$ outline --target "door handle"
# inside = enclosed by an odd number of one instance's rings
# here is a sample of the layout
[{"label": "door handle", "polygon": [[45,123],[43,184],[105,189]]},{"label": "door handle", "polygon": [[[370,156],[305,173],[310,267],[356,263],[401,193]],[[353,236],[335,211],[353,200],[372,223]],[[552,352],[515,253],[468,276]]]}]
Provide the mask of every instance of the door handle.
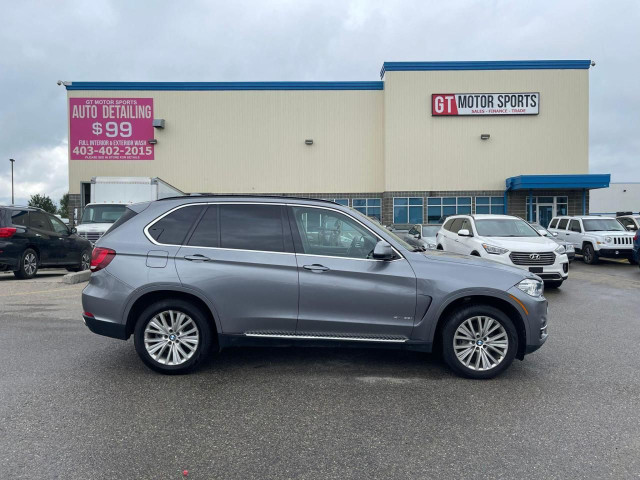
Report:
[{"label": "door handle", "polygon": [[314,264],[310,265],[304,265],[303,268],[314,272],[322,272],[330,270],[328,267],[318,264]]},{"label": "door handle", "polygon": [[196,254],[192,255],[186,255],[183,259],[190,261],[194,261],[207,262],[212,260],[212,259],[206,256],[199,254]]}]

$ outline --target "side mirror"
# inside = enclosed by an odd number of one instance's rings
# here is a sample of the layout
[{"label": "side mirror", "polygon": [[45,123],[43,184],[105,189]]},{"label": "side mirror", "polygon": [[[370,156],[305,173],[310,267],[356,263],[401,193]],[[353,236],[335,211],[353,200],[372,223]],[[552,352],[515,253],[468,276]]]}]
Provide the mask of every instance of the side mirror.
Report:
[{"label": "side mirror", "polygon": [[373,253],[373,258],[379,260],[390,260],[394,258],[394,253],[392,248],[390,244],[385,241],[381,240],[376,243]]},{"label": "side mirror", "polygon": [[552,235],[555,237],[559,236],[558,235],[558,233],[556,232],[552,232]]},{"label": "side mirror", "polygon": [[458,237],[459,236],[466,237],[471,237],[473,236],[468,229],[462,229],[457,232]]},{"label": "side mirror", "polygon": [[70,230],[70,234],[75,234],[77,233],[77,229],[74,227],[73,226]]},{"label": "side mirror", "polygon": [[638,229],[633,225],[627,225],[626,228],[627,230],[631,231],[635,231]]},{"label": "side mirror", "polygon": [[419,239],[421,238],[421,234],[419,233],[417,233],[413,235],[415,239]]},{"label": "side mirror", "polygon": [[541,236],[547,236],[547,232],[543,229],[539,229],[538,232]]}]

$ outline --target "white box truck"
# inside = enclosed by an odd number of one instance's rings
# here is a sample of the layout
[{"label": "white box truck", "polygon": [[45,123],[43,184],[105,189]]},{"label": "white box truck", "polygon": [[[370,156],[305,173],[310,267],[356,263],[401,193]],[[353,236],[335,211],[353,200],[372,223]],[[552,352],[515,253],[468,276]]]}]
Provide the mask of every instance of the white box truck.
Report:
[{"label": "white box truck", "polygon": [[128,204],[151,201],[174,196],[186,195],[176,188],[156,177],[92,177],[90,187],[90,202],[85,206],[77,231],[79,235],[94,243],[101,237],[122,214]]}]

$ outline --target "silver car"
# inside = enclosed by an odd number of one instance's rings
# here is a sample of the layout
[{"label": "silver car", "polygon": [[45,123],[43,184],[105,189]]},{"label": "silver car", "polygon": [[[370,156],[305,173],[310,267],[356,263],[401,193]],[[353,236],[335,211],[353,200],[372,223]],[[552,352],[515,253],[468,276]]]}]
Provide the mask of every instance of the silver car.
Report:
[{"label": "silver car", "polygon": [[355,210],[331,202],[287,197],[202,196],[174,198],[132,205],[97,243],[91,259],[92,276],[82,295],[84,321],[92,332],[125,340],[133,334],[136,351],[149,367],[163,373],[182,373],[199,365],[211,351],[234,345],[299,345],[356,344],[386,346],[430,352],[438,345],[447,364],[459,375],[474,378],[492,378],[507,368],[513,360],[538,349],[547,340],[547,303],[540,278],[520,269],[480,259],[415,248]]}]

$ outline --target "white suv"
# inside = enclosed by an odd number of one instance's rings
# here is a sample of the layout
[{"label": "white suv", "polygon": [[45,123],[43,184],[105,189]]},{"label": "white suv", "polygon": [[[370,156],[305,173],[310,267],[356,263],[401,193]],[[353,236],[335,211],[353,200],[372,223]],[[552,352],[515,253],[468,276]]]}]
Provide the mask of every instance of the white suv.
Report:
[{"label": "white suv", "polygon": [[558,234],[557,238],[564,240],[573,244],[577,253],[583,255],[584,263],[593,264],[597,263],[600,257],[615,258],[627,258],[631,264],[636,264],[632,254],[634,234],[628,231],[619,221],[612,217],[598,216],[579,216],[571,217],[553,217],[548,228],[550,232]]},{"label": "white suv", "polygon": [[553,240],[541,235],[525,221],[517,217],[502,215],[456,215],[448,218],[437,235],[437,248],[445,251],[478,256],[521,268],[536,274],[544,280],[547,287],[558,288],[568,276],[569,263],[564,247]]}]

